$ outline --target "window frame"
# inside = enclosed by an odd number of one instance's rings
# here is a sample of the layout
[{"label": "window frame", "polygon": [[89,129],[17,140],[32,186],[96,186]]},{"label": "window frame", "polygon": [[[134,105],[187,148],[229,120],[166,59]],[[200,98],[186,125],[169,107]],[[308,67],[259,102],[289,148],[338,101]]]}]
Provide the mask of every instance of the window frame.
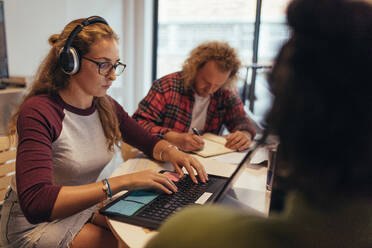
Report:
[{"label": "window frame", "polygon": [[[258,64],[259,43],[260,39],[261,20],[262,6],[262,0],[256,0],[256,10],[254,25],[254,31],[252,53],[252,61],[245,67],[247,71],[246,77],[243,81],[243,87],[240,94],[243,104],[246,104],[248,99],[248,107],[251,112],[254,113],[254,106],[256,99],[255,92],[257,76],[257,70],[266,70],[271,69],[271,65]],[[158,44],[159,8],[159,0],[154,0],[153,19],[153,37],[152,72],[152,81],[157,80],[157,68]]]}]

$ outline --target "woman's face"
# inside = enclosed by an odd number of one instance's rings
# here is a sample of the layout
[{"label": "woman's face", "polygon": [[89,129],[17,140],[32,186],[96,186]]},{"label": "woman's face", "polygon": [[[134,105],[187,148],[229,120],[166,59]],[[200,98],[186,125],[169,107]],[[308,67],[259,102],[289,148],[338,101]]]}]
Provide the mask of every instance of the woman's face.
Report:
[{"label": "woman's face", "polygon": [[119,50],[117,41],[113,39],[100,39],[90,46],[90,51],[81,58],[81,68],[78,74],[74,75],[74,81],[77,82],[78,87],[87,95],[90,96],[100,97],[104,96],[116,78],[115,74],[115,70],[113,69],[106,75],[101,75],[99,72],[99,66],[95,63],[89,60],[93,60],[97,62],[108,62],[114,65],[120,60],[119,55]]}]

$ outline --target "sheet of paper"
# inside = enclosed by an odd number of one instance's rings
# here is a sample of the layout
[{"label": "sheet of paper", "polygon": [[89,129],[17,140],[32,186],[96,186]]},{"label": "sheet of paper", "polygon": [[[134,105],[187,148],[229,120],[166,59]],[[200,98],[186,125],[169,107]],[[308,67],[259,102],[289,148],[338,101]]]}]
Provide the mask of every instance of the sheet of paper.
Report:
[{"label": "sheet of paper", "polygon": [[[246,156],[247,150],[240,152],[235,151],[228,153],[221,154],[210,157],[211,158],[219,161],[220,162],[224,163],[239,164],[241,160]],[[268,153],[266,148],[264,147],[259,147],[254,153],[252,158],[250,164],[259,164],[263,162],[268,160]],[[255,144],[252,142],[251,147]]]},{"label": "sheet of paper", "polygon": [[206,157],[213,156],[227,153],[235,151],[228,148],[227,148],[222,144],[211,141],[207,139],[204,139],[204,143],[205,142],[203,150],[199,151],[196,151],[195,153],[201,156]]},{"label": "sheet of paper", "polygon": [[231,177],[230,176],[234,171],[235,170],[237,165],[236,164],[224,163],[217,160],[215,160],[211,158],[205,158],[195,155],[191,155],[193,156],[198,159],[198,160],[204,167],[207,173],[209,174],[227,177]]},{"label": "sheet of paper", "polygon": [[266,147],[259,147],[254,153],[250,163],[253,164],[259,164],[263,162],[268,160],[268,151]]},{"label": "sheet of paper", "polygon": [[247,152],[248,151],[244,151],[242,152],[233,152],[224,154],[211,157],[211,159],[213,159],[223,163],[237,164],[241,163],[240,162],[245,156]]},{"label": "sheet of paper", "polygon": [[224,136],[220,136],[210,133],[206,133],[204,134],[203,135],[203,139],[205,139],[216,142],[217,143],[221,143],[219,144],[225,145],[226,143],[227,142],[225,137]]}]

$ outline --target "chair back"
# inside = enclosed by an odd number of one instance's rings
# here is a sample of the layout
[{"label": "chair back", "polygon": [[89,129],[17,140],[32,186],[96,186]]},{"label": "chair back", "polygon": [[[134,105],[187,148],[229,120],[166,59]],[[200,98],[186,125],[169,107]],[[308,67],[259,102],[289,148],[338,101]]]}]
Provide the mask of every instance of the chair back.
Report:
[{"label": "chair back", "polygon": [[123,160],[125,161],[129,159],[134,158],[140,153],[140,151],[132,146],[124,142],[121,142],[121,151]]},{"label": "chair back", "polygon": [[16,144],[8,137],[10,136],[2,136],[4,137],[0,137],[0,204],[2,203],[10,185],[11,179],[15,172],[16,147]]}]

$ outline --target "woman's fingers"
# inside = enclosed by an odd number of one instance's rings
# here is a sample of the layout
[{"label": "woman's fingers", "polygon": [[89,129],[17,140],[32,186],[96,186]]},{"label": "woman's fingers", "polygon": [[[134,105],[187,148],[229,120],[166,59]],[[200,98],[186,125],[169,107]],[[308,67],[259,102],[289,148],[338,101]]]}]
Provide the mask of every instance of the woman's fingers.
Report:
[{"label": "woman's fingers", "polygon": [[191,166],[196,170],[199,177],[202,182],[205,183],[208,179],[208,177],[204,167],[203,166],[196,158],[192,157],[190,158],[191,164]]},{"label": "woman's fingers", "polygon": [[173,149],[168,151],[169,159],[175,169],[179,175],[180,178],[183,177],[184,173],[182,169],[184,167],[188,173],[194,183],[198,183],[195,174],[195,170],[199,176],[200,180],[205,183],[208,179],[207,174],[202,164],[195,158],[183,152],[176,149]]},{"label": "woman's fingers", "polygon": [[183,173],[182,167],[181,167],[176,163],[172,163],[174,167],[177,172],[177,173],[179,176],[179,178],[182,178],[184,175],[184,171]]},{"label": "woman's fingers", "polygon": [[[204,183],[208,180],[208,177],[206,172],[204,168],[197,159],[192,157],[193,156],[186,155],[186,157],[181,161],[179,163],[173,164],[179,174],[178,170],[179,171],[181,171],[183,170],[180,168],[184,167],[188,173],[194,183],[198,183],[197,179],[196,178],[194,169],[195,169],[198,175],[200,180]],[[183,172],[182,171],[182,176],[183,176]]]},{"label": "woman's fingers", "polygon": [[172,180],[170,180],[167,176],[152,170],[146,170],[134,174],[132,175],[136,178],[133,184],[131,189],[141,189],[149,187],[156,188],[157,188],[169,194],[173,192],[177,192],[177,187]]},{"label": "woman's fingers", "polygon": [[159,189],[168,194],[170,194],[174,193],[162,184],[160,183],[154,182],[152,186],[154,188],[155,188]]},{"label": "woman's fingers", "polygon": [[189,159],[188,161],[187,159],[183,161],[184,164],[183,165],[194,183],[198,184],[198,182],[195,176],[194,171],[190,165]]},{"label": "woman's fingers", "polygon": [[[154,186],[159,188],[167,193],[177,192],[177,188],[173,181],[168,178],[167,176],[160,173],[153,172],[156,174],[154,180],[153,178],[153,182],[156,184]],[[164,189],[165,187],[167,190],[166,192]]]}]

